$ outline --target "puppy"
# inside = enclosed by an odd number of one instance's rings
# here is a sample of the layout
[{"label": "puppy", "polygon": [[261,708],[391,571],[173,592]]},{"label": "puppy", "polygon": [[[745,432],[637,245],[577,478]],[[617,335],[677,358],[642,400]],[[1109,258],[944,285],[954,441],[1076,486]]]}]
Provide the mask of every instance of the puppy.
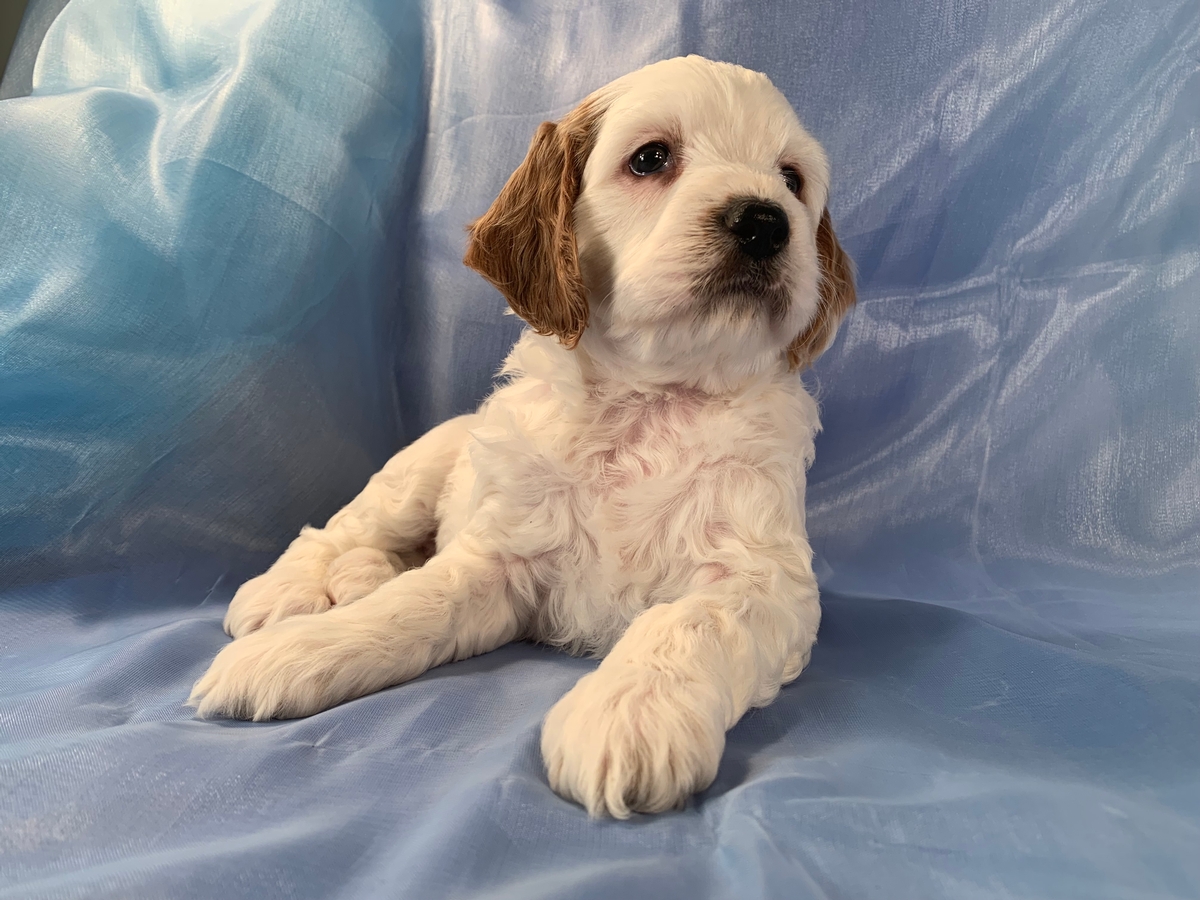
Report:
[{"label": "puppy", "polygon": [[[855,297],[849,261],[835,238],[826,206],[830,177],[824,153],[765,75],[692,56],[649,65],[594,92],[560,122],[541,124],[524,159],[487,212],[471,226],[465,262],[495,285],[530,327],[510,352],[500,386],[477,412],[443,423],[397,455],[322,529],[305,528],[271,569],[240,587],[224,621],[235,641],[221,651],[188,700],[200,714],[259,719],[301,717],[417,676],[431,668],[525,638],[604,659],[548,712],[541,747],[552,789],[602,816],[677,807],[715,778],[727,731],[752,706],[767,705],[807,664],[821,616],[804,519],[805,470],[812,463],[819,411],[796,374],[825,348]],[[437,551],[421,566],[413,555],[432,540]]]}]

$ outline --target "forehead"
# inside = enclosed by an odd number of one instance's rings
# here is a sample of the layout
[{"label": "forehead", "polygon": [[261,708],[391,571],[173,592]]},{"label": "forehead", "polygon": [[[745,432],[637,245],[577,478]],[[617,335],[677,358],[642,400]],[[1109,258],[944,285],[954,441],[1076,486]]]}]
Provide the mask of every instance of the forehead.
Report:
[{"label": "forehead", "polygon": [[726,161],[814,163],[823,164],[824,158],[815,140],[805,132],[789,103],[765,75],[732,65],[689,57],[662,61],[627,75],[603,89],[606,111],[597,139],[597,151],[621,154],[648,140],[668,138],[681,140],[691,157],[712,156]]}]

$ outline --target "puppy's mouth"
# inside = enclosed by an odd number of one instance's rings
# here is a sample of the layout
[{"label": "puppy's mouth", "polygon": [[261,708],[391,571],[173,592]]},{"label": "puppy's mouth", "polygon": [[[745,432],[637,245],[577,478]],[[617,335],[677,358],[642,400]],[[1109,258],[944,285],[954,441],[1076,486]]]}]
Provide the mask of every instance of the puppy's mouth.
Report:
[{"label": "puppy's mouth", "polygon": [[733,258],[719,261],[694,280],[691,291],[697,302],[697,310],[700,315],[709,315],[719,312],[732,313],[742,316],[765,315],[771,324],[779,324],[787,315],[791,300],[790,293],[780,271],[781,267],[778,263],[746,262]]},{"label": "puppy's mouth", "polygon": [[786,224],[772,232],[759,222],[756,231],[741,227],[743,219],[753,216],[759,209],[751,201],[745,201],[711,213],[706,220],[700,245],[703,249],[698,272],[690,287],[697,304],[697,314],[704,316],[720,313],[732,314],[738,317],[766,316],[771,325],[778,324],[788,315],[791,299],[783,251],[789,238]]}]

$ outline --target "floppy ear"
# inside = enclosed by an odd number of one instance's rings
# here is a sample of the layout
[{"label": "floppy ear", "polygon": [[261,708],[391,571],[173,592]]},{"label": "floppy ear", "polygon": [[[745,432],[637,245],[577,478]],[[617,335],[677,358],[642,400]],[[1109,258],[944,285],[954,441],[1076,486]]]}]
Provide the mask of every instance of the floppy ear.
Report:
[{"label": "floppy ear", "polygon": [[557,124],[544,122],[535,134],[527,154],[486,213],[468,227],[469,243],[463,262],[477,271],[504,295],[510,307],[538,333],[556,335],[566,347],[575,347],[588,322],[588,306],[577,254],[572,210],[579,193],[583,169],[594,142],[601,111],[586,101]]},{"label": "floppy ear", "polygon": [[811,323],[786,349],[791,370],[806,368],[831,344],[841,319],[856,301],[852,262],[840,245],[833,230],[827,207],[822,213],[816,237],[816,243],[821,271],[819,307]]}]

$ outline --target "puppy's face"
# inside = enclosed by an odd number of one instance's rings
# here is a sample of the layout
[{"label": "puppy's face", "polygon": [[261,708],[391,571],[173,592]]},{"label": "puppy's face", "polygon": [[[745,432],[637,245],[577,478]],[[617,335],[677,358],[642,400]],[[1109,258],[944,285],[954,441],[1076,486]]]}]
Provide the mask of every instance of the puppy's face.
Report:
[{"label": "puppy's face", "polygon": [[785,358],[793,369],[809,363],[831,340],[838,321],[854,299],[849,263],[836,241],[825,208],[829,182],[828,164],[819,145],[802,127],[787,101],[762,74],[690,56],[650,65],[597,91],[557,125],[543,124],[524,162],[486,215],[473,225],[467,261],[504,292],[514,310],[539,331],[558,334],[570,347],[578,343],[599,363],[649,381],[689,383],[707,387],[727,386]]}]

